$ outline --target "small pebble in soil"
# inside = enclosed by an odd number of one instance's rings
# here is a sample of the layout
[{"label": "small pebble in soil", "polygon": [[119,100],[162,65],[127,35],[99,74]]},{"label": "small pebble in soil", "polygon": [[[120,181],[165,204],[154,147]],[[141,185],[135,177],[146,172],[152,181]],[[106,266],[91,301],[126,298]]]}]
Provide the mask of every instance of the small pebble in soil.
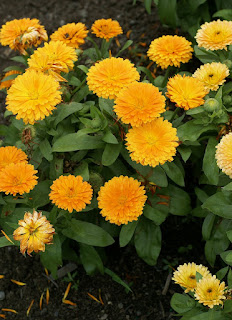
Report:
[{"label": "small pebble in soil", "polygon": [[109,315],[105,314],[99,319],[101,320],[105,320],[109,317],[107,316]]},{"label": "small pebble in soil", "polygon": [[4,291],[0,291],[0,301],[5,299],[5,292]]},{"label": "small pebble in soil", "polygon": [[123,304],[121,303],[119,303],[118,306],[119,309],[122,309],[123,308]]}]

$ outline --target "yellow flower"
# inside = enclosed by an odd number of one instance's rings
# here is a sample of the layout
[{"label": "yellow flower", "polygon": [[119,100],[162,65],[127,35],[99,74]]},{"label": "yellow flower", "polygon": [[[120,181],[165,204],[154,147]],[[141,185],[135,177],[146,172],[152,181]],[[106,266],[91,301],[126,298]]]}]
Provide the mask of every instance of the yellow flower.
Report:
[{"label": "yellow flower", "polygon": [[18,162],[20,163],[12,163],[7,166],[2,170],[0,172],[0,191],[5,193],[8,194],[6,195],[11,194],[15,196],[18,192],[21,195],[25,193],[29,193],[35,186],[38,182],[37,181],[38,177],[36,176],[37,170],[34,170],[34,166],[23,162]]},{"label": "yellow flower", "polygon": [[10,88],[14,80],[15,79],[10,80],[6,80],[6,82],[4,79],[9,76],[15,74],[21,74],[21,72],[16,70],[11,70],[13,71],[6,72],[4,76],[1,80],[0,86],[0,90],[5,89],[6,89]]},{"label": "yellow flower", "polygon": [[108,40],[116,36],[123,33],[122,29],[118,22],[118,21],[110,19],[98,19],[100,20],[96,20],[92,26],[92,33],[94,33],[97,37],[106,39],[106,41],[110,41]]},{"label": "yellow flower", "polygon": [[230,132],[223,137],[220,142],[216,147],[216,153],[215,155],[218,167],[227,175],[231,178],[232,178],[232,132]]},{"label": "yellow flower", "polygon": [[37,49],[34,53],[28,60],[28,64],[30,68],[39,71],[52,75],[57,81],[67,81],[62,77],[60,75],[61,72],[67,73],[72,70],[74,66],[74,62],[78,59],[74,48],[67,45],[61,41],[51,41],[50,43],[45,43],[44,47]]},{"label": "yellow flower", "polygon": [[0,43],[4,46],[9,46],[13,50],[17,50],[21,53],[25,55],[27,54],[26,49],[33,46],[37,47],[42,41],[47,41],[48,37],[45,29],[40,23],[38,19],[23,18],[18,20],[17,19],[10,21],[3,25],[0,31]]},{"label": "yellow flower", "polygon": [[167,86],[167,92],[166,96],[179,107],[183,108],[185,110],[193,109],[204,104],[204,98],[208,91],[205,88],[203,83],[199,80],[195,78],[188,76],[182,76],[178,74],[169,79]]},{"label": "yellow flower", "polygon": [[1,147],[0,150],[0,172],[7,166],[13,163],[14,164],[22,162],[27,163],[27,156],[22,150],[17,148],[14,146],[8,146],[6,147]]},{"label": "yellow flower", "polygon": [[86,36],[87,36],[88,32],[87,28],[86,28],[85,24],[81,23],[69,23],[61,27],[50,36],[51,40],[56,41],[61,41],[65,43],[68,46],[75,48],[79,48],[80,45],[84,44]]},{"label": "yellow flower", "polygon": [[141,83],[135,82],[130,84],[129,84],[127,88],[121,90],[117,96],[115,103],[114,109],[117,115],[124,123],[129,124],[133,126],[139,126],[143,124],[149,122],[158,117],[165,111],[165,97],[160,93],[158,88],[149,83]]},{"label": "yellow flower", "polygon": [[80,176],[69,175],[67,176],[61,176],[52,183],[51,190],[52,190],[49,195],[50,199],[57,207],[71,212],[74,210],[81,211],[86,208],[86,204],[90,204],[91,202],[93,191],[91,185],[87,182],[83,182],[83,178]]},{"label": "yellow flower", "polygon": [[7,109],[16,115],[16,119],[22,119],[26,125],[27,123],[34,124],[35,121],[44,119],[46,116],[50,115],[55,108],[55,106],[61,102],[61,92],[57,89],[59,89],[59,85],[52,76],[46,75],[41,72],[37,72],[34,70],[27,70],[24,74],[17,77],[9,90],[8,89],[8,94],[6,99]]},{"label": "yellow flower", "polygon": [[207,267],[201,265],[197,265],[194,263],[190,263],[186,264],[186,262],[184,265],[180,265],[174,273],[172,278],[175,282],[176,283],[185,288],[185,292],[194,291],[197,285],[196,274],[197,271],[199,273],[204,277],[210,274],[210,273]]},{"label": "yellow flower", "polygon": [[97,63],[89,69],[87,76],[87,82],[89,89],[96,93],[98,97],[113,99],[115,99],[120,90],[140,78],[139,74],[133,64],[127,59],[123,60],[122,58],[118,58],[112,57],[113,58],[108,58],[101,61]]},{"label": "yellow flower", "polygon": [[175,156],[178,143],[177,131],[176,128],[173,128],[171,123],[166,120],[163,120],[163,118],[157,118],[150,122],[142,125],[138,127],[131,128],[128,132],[126,136],[127,144],[127,148],[131,154],[130,153],[131,159],[143,165],[149,165],[155,167],[160,164],[162,165],[167,161],[173,161],[173,157]]},{"label": "yellow flower", "polygon": [[14,231],[13,235],[14,239],[20,241],[20,252],[25,255],[26,249],[29,256],[32,251],[37,252],[41,251],[45,252],[45,244],[52,244],[53,236],[55,230],[46,217],[42,215],[42,212],[38,212],[34,210],[32,215],[30,212],[26,212],[23,220],[19,220],[18,224],[21,226]]},{"label": "yellow flower", "polygon": [[230,21],[225,21],[227,20],[222,21],[218,19],[217,21],[207,22],[201,26],[197,33],[195,37],[199,47],[203,47],[207,50],[223,50],[223,49],[227,50],[227,45],[231,45],[232,43],[232,22]]},{"label": "yellow flower", "polygon": [[195,292],[195,296],[196,300],[197,300],[204,305],[210,307],[208,308],[212,308],[216,305],[218,305],[222,304],[223,306],[223,300],[226,299],[225,294],[224,296],[225,290],[225,283],[218,280],[215,275],[208,275],[199,280],[196,287]]},{"label": "yellow flower", "polygon": [[193,48],[191,46],[192,42],[187,41],[184,37],[167,35],[156,39],[152,41],[147,54],[149,58],[153,61],[155,61],[157,65],[164,69],[168,68],[168,66],[172,66],[179,67],[181,63],[187,63],[192,57]]},{"label": "yellow flower", "polygon": [[145,194],[145,190],[139,181],[131,177],[123,176],[118,177],[114,177],[103,186],[100,189],[98,197],[98,207],[101,209],[100,214],[112,223],[119,225],[124,224],[133,221],[138,220],[138,217],[142,214],[144,205],[146,201],[147,197]]},{"label": "yellow flower", "polygon": [[209,91],[211,90],[214,91],[218,90],[219,86],[220,85],[221,85],[225,82],[225,78],[230,75],[229,74],[229,70],[225,64],[218,62],[211,62],[213,63],[208,63],[200,66],[195,72],[192,76],[198,79],[203,82],[204,85],[206,90]]}]

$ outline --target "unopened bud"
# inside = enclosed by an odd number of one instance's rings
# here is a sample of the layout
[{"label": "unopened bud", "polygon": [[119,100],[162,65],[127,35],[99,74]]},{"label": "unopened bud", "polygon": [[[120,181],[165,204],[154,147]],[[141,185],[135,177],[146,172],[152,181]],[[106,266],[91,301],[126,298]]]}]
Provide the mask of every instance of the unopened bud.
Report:
[{"label": "unopened bud", "polygon": [[99,128],[100,127],[102,123],[100,119],[98,118],[94,118],[91,122],[91,123],[92,128]]},{"label": "unopened bud", "polygon": [[232,104],[232,97],[230,95],[227,95],[223,96],[223,102],[225,105],[229,105]]},{"label": "unopened bud", "polygon": [[98,173],[94,172],[90,172],[89,178],[89,182],[93,188],[94,191],[97,192],[99,191],[101,186],[102,186],[104,182],[102,176]]},{"label": "unopened bud", "polygon": [[213,98],[210,98],[206,100],[204,105],[204,109],[208,112],[213,113],[215,111],[219,110],[220,108],[220,104],[217,100]]}]

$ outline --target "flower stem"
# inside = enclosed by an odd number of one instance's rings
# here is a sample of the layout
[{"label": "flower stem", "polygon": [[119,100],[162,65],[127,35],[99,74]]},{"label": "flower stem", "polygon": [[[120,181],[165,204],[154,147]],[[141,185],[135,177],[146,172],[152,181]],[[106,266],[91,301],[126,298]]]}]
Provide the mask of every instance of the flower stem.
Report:
[{"label": "flower stem", "polygon": [[162,84],[162,87],[165,87],[167,83],[167,82],[171,69],[170,65],[166,70]]},{"label": "flower stem", "polygon": [[174,111],[170,120],[170,122],[172,122],[177,114],[178,114],[178,112],[180,108],[178,107],[176,107],[175,111]]}]

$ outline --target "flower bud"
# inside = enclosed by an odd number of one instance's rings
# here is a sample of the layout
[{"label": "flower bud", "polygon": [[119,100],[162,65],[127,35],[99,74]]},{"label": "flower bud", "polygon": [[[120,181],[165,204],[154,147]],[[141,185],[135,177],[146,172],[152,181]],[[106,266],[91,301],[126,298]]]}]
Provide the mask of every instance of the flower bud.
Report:
[{"label": "flower bud", "polygon": [[93,128],[99,128],[101,126],[102,122],[99,118],[94,118],[91,122],[92,129]]},{"label": "flower bud", "polygon": [[213,113],[215,111],[219,110],[220,108],[220,104],[217,100],[213,98],[210,98],[206,100],[204,105],[204,109],[208,112]]},{"label": "flower bud", "polygon": [[229,105],[232,104],[232,97],[230,95],[227,95],[223,96],[223,102],[225,105]]},{"label": "flower bud", "polygon": [[36,135],[36,131],[33,125],[28,125],[26,126],[25,126],[23,130],[21,132],[21,138],[23,143],[26,144],[31,142]]},{"label": "flower bud", "polygon": [[94,191],[97,192],[101,189],[100,188],[104,183],[102,176],[98,173],[94,172],[90,172],[89,178],[89,182],[91,185]]}]

